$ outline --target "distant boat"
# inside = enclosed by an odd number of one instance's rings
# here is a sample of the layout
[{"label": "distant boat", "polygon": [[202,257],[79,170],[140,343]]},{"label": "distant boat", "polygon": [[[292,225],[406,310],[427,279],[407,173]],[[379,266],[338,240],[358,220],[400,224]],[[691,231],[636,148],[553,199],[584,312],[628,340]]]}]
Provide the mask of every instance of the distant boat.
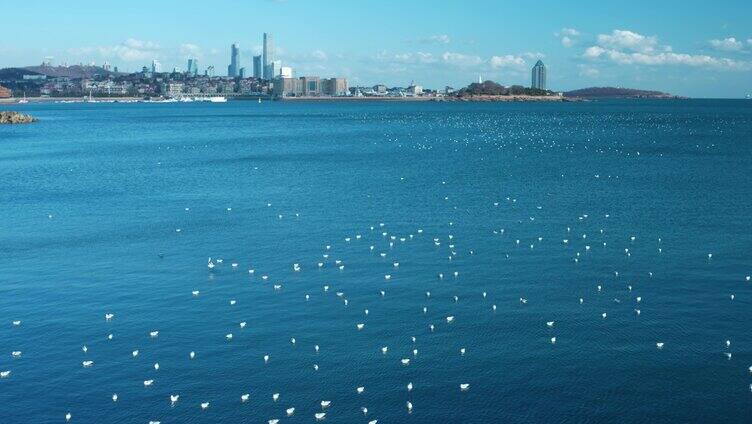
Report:
[{"label": "distant boat", "polygon": [[[258,97],[258,103],[260,104],[262,102],[260,97],[259,99]],[[748,97],[749,99],[749,96]]]},{"label": "distant boat", "polygon": [[28,103],[28,100],[27,100],[25,92],[24,93],[24,97],[17,102],[20,104],[24,104]]},{"label": "distant boat", "polygon": [[222,103],[227,102],[227,98],[223,96],[213,96],[215,97],[210,97],[210,102],[215,103]]}]

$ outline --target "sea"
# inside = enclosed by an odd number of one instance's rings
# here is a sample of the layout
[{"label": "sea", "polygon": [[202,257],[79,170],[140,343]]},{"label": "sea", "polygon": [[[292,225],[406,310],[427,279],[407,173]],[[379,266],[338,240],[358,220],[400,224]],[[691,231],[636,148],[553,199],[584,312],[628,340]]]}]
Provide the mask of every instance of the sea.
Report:
[{"label": "sea", "polygon": [[0,344],[0,422],[5,423],[344,423],[750,423],[752,414],[752,101],[699,100],[610,100],[569,103],[377,102],[90,103],[6,105],[39,118],[33,125],[0,126]]}]

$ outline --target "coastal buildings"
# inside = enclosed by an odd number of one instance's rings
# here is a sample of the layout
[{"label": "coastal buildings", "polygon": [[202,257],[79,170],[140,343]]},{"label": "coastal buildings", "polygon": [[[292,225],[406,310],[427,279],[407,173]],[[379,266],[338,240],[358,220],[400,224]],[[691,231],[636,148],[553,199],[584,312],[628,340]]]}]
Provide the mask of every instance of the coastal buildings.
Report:
[{"label": "coastal buildings", "polygon": [[151,64],[151,72],[154,73],[161,73],[162,71],[162,66],[160,62],[158,60],[154,59]]},{"label": "coastal buildings", "polygon": [[281,67],[280,68],[280,72],[279,76],[283,78],[292,78],[292,69],[291,67],[287,67],[283,66]]},{"label": "coastal buildings", "polygon": [[231,46],[231,57],[230,64],[228,67],[228,77],[235,77],[239,76],[240,68],[240,49],[238,43],[233,43]]},{"label": "coastal buildings", "polygon": [[274,80],[273,85],[273,95],[276,97],[311,97],[334,96],[345,96],[350,95],[346,78],[334,78],[322,79],[317,76],[305,76],[300,78],[279,77]]},{"label": "coastal buildings", "polygon": [[0,98],[8,98],[12,97],[12,94],[10,90],[2,86],[0,86]]},{"label": "coastal buildings", "polygon": [[345,78],[330,78],[322,80],[322,94],[330,96],[347,96],[349,92],[347,81]]},{"label": "coastal buildings", "polygon": [[546,90],[546,68],[542,61],[538,60],[532,69],[532,79],[531,88],[535,89]]},{"label": "coastal buildings", "polygon": [[273,67],[273,63],[275,60],[275,51],[273,37],[271,33],[266,33],[266,31],[263,35],[263,49],[262,53],[263,57],[263,78],[269,80],[273,79],[275,77],[276,73]]},{"label": "coastal buildings", "polygon": [[255,55],[257,56],[253,56],[253,77],[258,79],[262,78],[263,74],[262,67],[262,56],[260,55]]}]

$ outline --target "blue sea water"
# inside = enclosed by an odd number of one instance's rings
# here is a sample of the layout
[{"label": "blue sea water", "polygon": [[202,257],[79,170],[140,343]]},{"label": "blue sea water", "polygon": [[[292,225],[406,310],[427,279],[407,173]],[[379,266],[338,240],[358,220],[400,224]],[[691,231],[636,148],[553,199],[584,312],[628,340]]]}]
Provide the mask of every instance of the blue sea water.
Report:
[{"label": "blue sea water", "polygon": [[277,417],[281,424],[314,422],[322,400],[329,400],[325,423],[584,423],[751,422],[752,398],[752,271],[752,102],[724,100],[647,100],[557,104],[380,102],[175,104],[52,104],[11,106],[40,118],[37,124],[0,127],[0,369],[12,372],[0,381],[0,423],[62,423],[69,412],[73,423],[264,423]]}]

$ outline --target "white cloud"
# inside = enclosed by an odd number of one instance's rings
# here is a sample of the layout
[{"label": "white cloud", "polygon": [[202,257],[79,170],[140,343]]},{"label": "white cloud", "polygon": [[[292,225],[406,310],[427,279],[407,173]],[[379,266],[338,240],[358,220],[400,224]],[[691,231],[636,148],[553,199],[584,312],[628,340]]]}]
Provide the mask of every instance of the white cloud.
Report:
[{"label": "white cloud", "polygon": [[576,43],[577,39],[580,35],[579,31],[573,28],[568,28],[564,27],[558,32],[553,34],[559,38],[562,45],[566,48],[570,48]]},{"label": "white cloud", "polygon": [[529,59],[533,59],[537,60],[538,59],[542,59],[546,57],[546,55],[540,52],[526,52],[521,55]]},{"label": "white cloud", "polygon": [[724,39],[714,39],[709,41],[711,45],[717,50],[726,51],[738,51],[743,48],[743,44],[741,40],[737,40],[733,37],[729,37]]},{"label": "white cloud", "polygon": [[678,65],[697,67],[706,67],[735,70],[744,70],[752,68],[749,63],[721,57],[673,52],[670,46],[659,44],[657,38],[653,36],[645,36],[628,30],[615,30],[610,34],[598,34],[596,45],[586,48],[582,56],[587,59],[594,60],[605,60],[624,65],[645,65],[649,66]]},{"label": "white cloud", "polygon": [[[100,47],[96,48],[100,55],[107,58],[116,57],[123,61],[130,62],[151,60],[160,56],[160,46],[150,41],[144,41],[132,38],[130,38],[118,45]],[[80,50],[82,51],[94,48],[85,48]]]},{"label": "white cloud", "polygon": [[180,51],[181,55],[188,57],[196,58],[200,58],[202,55],[202,49],[198,46],[194,44],[189,43],[185,43],[180,46]]},{"label": "white cloud", "polygon": [[521,56],[507,55],[501,56],[492,56],[489,61],[490,66],[495,69],[502,68],[522,68],[526,67],[526,62]]},{"label": "white cloud", "polygon": [[482,63],[483,61],[479,56],[463,54],[461,53],[446,52],[442,54],[441,58],[443,62],[449,64],[461,67],[476,66]]},{"label": "white cloud", "polygon": [[598,69],[591,66],[583,65],[579,65],[579,75],[583,77],[594,78],[596,78],[600,76],[600,72]]},{"label": "white cloud", "polygon": [[646,53],[654,51],[658,43],[656,37],[652,36],[646,36],[627,30],[620,30],[616,29],[610,34],[601,34],[596,38],[599,46],[620,50],[630,50],[630,51]]},{"label": "white cloud", "polygon": [[447,44],[451,42],[451,40],[449,36],[445,34],[440,34],[438,35],[434,35],[420,39],[419,41],[423,43]]},{"label": "white cloud", "polygon": [[320,50],[314,50],[311,54],[311,58],[321,61],[327,60],[327,55],[324,51]]}]

